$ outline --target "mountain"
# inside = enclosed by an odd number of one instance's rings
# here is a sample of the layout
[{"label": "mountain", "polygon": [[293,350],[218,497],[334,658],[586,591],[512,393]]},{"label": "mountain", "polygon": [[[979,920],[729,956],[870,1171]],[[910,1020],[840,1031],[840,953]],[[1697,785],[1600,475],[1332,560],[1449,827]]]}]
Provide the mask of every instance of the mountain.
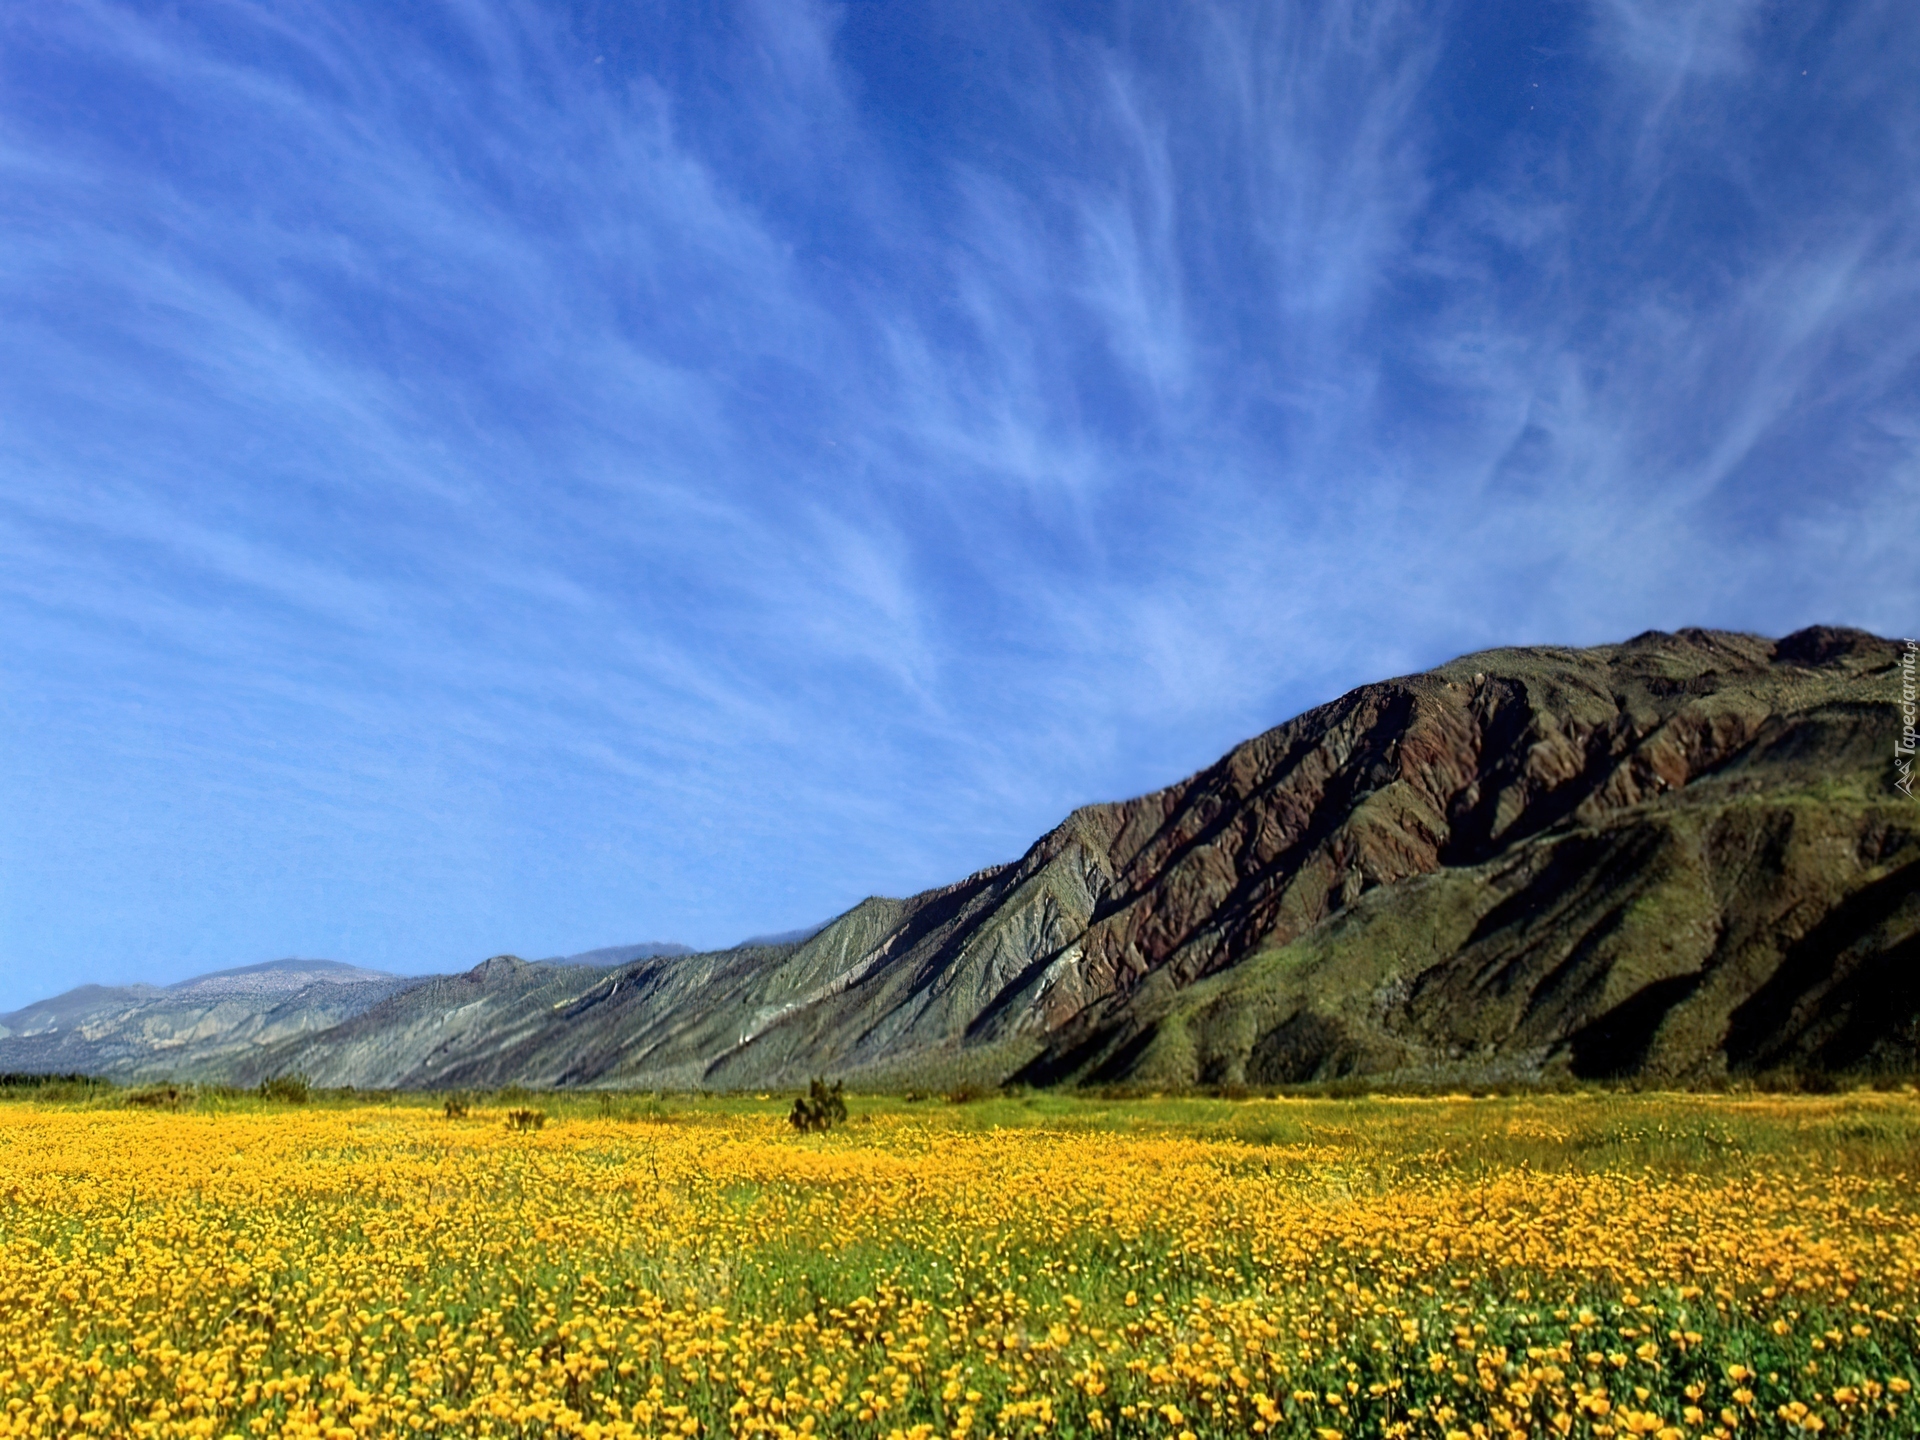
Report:
[{"label": "mountain", "polygon": [[[729,1009],[709,987],[717,973],[757,973],[798,947],[750,947],[699,955],[649,957],[613,970],[497,956],[458,976],[437,976],[396,993],[330,1031],[235,1055],[218,1072],[221,1078],[248,1085],[276,1074],[300,1073],[319,1085],[375,1088],[440,1089],[499,1086],[511,1083],[554,1085],[612,1078],[618,1051],[636,1038],[626,1022],[643,994],[660,996],[658,1019],[671,1030],[684,1020],[697,1027],[728,1024]],[[648,1071],[648,1083],[692,1087],[702,1083],[700,1054],[665,1076],[657,1064]],[[695,1040],[695,1051],[702,1053],[712,1045]]]},{"label": "mountain", "polygon": [[120,987],[86,985],[0,1016],[0,1072],[80,1072],[125,1079],[196,1073],[230,1052],[330,1028],[412,982],[397,976],[327,960],[284,959],[206,974],[163,987],[140,984]]},{"label": "mountain", "polygon": [[604,972],[499,958],[466,975],[395,994],[334,1028],[247,1052],[237,1077],[298,1069],[321,1083],[414,1087],[500,1084],[764,1087],[829,1072],[876,1086],[983,1081],[1263,1084],[1360,1074],[1451,1083],[1498,1077],[1639,1075],[1683,1082],[1771,1069],[1913,1069],[1920,1058],[1920,811],[1892,785],[1903,647],[1862,632],[1820,626],[1779,640],[1714,631],[1650,632],[1618,646],[1489,650],[1418,675],[1367,685],[1242,744],[1202,773],[1145,797],[1079,809],[1016,861],[906,900],[870,899],[807,937],[706,954],[646,957]]},{"label": "mountain", "polygon": [[[0,1017],[0,1073],[87,1073],[118,1079],[222,1077],[244,1069],[255,1052],[277,1055],[287,1042],[340,1025],[390,997],[423,986],[430,995],[451,976],[404,977],[329,960],[283,959],[213,972],[163,987],[141,984],[117,987],[83,986]],[[633,960],[689,954],[689,947],[669,942],[649,942],[603,948],[546,962],[511,961],[534,976],[557,970],[575,984]]]},{"label": "mountain", "polygon": [[1340,822],[1271,880],[1250,876],[1251,904],[1200,927],[1119,1004],[1104,996],[1056,1030],[1028,1078],[1124,1079],[1147,1084],[1272,1083],[1365,1074],[1440,1079],[1562,1074],[1697,1083],[1730,1073],[1910,1071],[1920,1066],[1920,811],[1893,787],[1902,647],[1859,633],[1818,628],[1779,642],[1693,631],[1590,652],[1509,651],[1471,657],[1414,682],[1355,692],[1315,749],[1346,756],[1317,795],[1338,800]]}]

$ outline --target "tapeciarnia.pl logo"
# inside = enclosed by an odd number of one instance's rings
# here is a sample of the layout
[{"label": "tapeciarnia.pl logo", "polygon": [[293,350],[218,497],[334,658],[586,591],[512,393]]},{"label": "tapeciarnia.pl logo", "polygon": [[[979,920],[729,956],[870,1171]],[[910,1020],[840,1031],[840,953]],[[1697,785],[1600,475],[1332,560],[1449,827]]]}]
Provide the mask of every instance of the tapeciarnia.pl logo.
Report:
[{"label": "tapeciarnia.pl logo", "polygon": [[1916,729],[1917,697],[1917,664],[1920,660],[1920,642],[1908,639],[1900,660],[1902,729],[1895,750],[1896,788],[1912,799],[1912,769],[1918,736]]}]

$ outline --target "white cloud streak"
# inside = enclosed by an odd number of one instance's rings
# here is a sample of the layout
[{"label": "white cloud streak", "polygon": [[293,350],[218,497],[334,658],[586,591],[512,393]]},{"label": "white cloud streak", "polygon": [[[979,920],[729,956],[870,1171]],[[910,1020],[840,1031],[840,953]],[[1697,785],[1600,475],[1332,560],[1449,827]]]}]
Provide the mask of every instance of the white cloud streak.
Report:
[{"label": "white cloud streak", "polygon": [[[889,83],[848,10],[750,3],[709,29],[466,0],[409,27],[390,14],[232,4],[192,16],[93,1],[14,15],[1,107],[0,608],[16,690],[0,706],[15,758],[0,791],[49,830],[5,855],[0,943],[37,990],[64,980],[328,948],[368,963],[448,965],[503,946],[550,953],[656,932],[705,943],[814,918],[867,892],[934,884],[1017,850],[1069,805],[1174,778],[1241,736],[1341,687],[1486,642],[1585,641],[1694,622],[1780,630],[1818,618],[1900,628],[1920,597],[1889,536],[1916,533],[1916,103],[1902,100],[1855,165],[1891,171],[1878,199],[1777,149],[1784,41],[1750,7],[1599,4],[1536,50],[1574,53],[1556,129],[1495,87],[1455,94],[1475,17],[1421,5],[1145,8],[1100,35],[1010,12],[927,15],[1028,68]],[[1897,8],[1861,4],[1836,18],[1802,68],[1822,125],[1891,105],[1888,76],[1917,46]],[[61,86],[128,97],[76,130]]]}]

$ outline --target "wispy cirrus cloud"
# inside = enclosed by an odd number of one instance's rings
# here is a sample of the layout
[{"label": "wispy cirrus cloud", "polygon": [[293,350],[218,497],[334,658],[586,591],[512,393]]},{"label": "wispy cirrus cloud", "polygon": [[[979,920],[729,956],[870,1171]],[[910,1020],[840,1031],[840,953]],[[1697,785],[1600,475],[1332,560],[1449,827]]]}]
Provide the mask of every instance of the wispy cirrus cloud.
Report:
[{"label": "wispy cirrus cloud", "polygon": [[171,973],[296,949],[408,967],[662,935],[705,944],[820,917],[871,890],[911,890],[1014,853],[1070,805],[1176,778],[1239,737],[1355,682],[1485,643],[1603,640],[1653,625],[1722,624],[1778,631],[1819,618],[1900,629],[1920,595],[1899,541],[1918,532],[1920,104],[1905,93],[1920,39],[1898,5],[1495,7],[1126,7],[1100,22],[1028,8],[741,5],[713,13],[478,3],[393,10],[232,3],[196,12],[87,0],[0,20],[0,599],[8,667],[0,792],[19,816],[0,877],[14,999],[76,979]]}]

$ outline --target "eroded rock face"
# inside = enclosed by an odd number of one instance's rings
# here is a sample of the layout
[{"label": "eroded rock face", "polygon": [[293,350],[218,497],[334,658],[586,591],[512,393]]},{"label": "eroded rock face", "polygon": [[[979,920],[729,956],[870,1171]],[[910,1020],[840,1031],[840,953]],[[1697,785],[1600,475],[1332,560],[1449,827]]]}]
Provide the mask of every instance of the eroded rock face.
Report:
[{"label": "eroded rock face", "polygon": [[[1834,723],[1832,706],[1885,704],[1880,676],[1896,657],[1890,641],[1830,628],[1774,644],[1758,637],[1691,631],[1590,650],[1509,650],[1468,657],[1431,673],[1364,687],[1242,745],[1200,775],[1145,797],[1077,811],[1016,862],[900,904],[888,923],[851,932],[838,922],[754,985],[785,995],[700,1072],[712,1083],[751,1083],[811,1067],[909,1071],[918,1056],[970,1052],[1074,1074],[1070,1057],[1133,1010],[1148,1012],[1245,959],[1317,932],[1368,895],[1427,875],[1464,875],[1554,835],[1584,831],[1685,796],[1698,781],[1765,754],[1770,764],[1727,779],[1722,800],[1873,771],[1860,726]],[[1491,1041],[1473,1034],[1441,1043],[1447,1053],[1512,1044],[1543,1053],[1639,981],[1625,972],[1533,1007],[1531,1027]],[[1549,912],[1575,851],[1522,901]],[[1655,858],[1610,852],[1620,886]],[[808,973],[810,989],[779,979],[789,967]],[[1309,1050],[1298,1034],[1273,1053]],[[1478,1003],[1447,989],[1449,1006]],[[1301,1024],[1324,1040],[1331,1024]]]},{"label": "eroded rock face", "polygon": [[[1638,655],[1623,677],[1617,723],[1589,728],[1584,752],[1601,760],[1575,770],[1550,736],[1571,729],[1554,709],[1537,714],[1456,793],[1453,828],[1436,868],[1360,893],[1303,930],[1272,929],[1256,955],[1189,986],[1087,1008],[1029,1071],[1030,1078],[1267,1084],[1363,1074],[1456,1080],[1525,1075],[1649,1076],[1686,1083],[1779,1067],[1823,1071],[1920,1068],[1920,811],[1891,788],[1892,647],[1854,633],[1827,644],[1782,649],[1823,659],[1811,667],[1767,653],[1735,674],[1686,675],[1670,646],[1650,647],[1666,666],[1647,683]],[[1634,683],[1658,704],[1638,703]]]},{"label": "eroded rock face", "polygon": [[[1248,742],[1196,777],[1140,799],[1079,811],[1009,870],[977,926],[1017,931],[1016,952],[983,972],[983,1017],[990,1031],[1053,1034],[1089,1008],[1126,995],[1159,970],[1181,987],[1233,964],[1253,950],[1296,939],[1374,888],[1482,861],[1559,823],[1589,823],[1680,790],[1751,746],[1777,711],[1839,687],[1893,657],[1892,645],[1854,632],[1826,631],[1818,644],[1790,637],[1783,662],[1765,639],[1703,632],[1651,636],[1595,651],[1507,651],[1466,658],[1431,674],[1368,686]],[[1015,925],[1031,891],[1060,902],[1045,924]],[[1809,674],[1799,660],[1823,656],[1829,670]],[[966,936],[945,939],[956,960],[968,951]]]}]

